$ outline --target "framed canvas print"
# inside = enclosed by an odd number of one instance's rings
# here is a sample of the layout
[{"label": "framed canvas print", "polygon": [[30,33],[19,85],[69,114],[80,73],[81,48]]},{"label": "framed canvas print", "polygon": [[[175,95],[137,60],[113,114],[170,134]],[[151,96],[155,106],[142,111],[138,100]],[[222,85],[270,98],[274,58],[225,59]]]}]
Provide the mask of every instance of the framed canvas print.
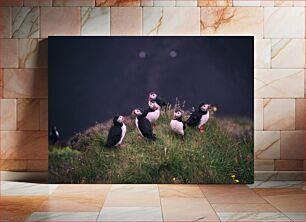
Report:
[{"label": "framed canvas print", "polygon": [[130,37],[49,37],[48,43],[49,51],[49,173],[49,183],[180,183],[194,184],[205,183],[253,183],[254,107],[254,36],[178,37]]}]

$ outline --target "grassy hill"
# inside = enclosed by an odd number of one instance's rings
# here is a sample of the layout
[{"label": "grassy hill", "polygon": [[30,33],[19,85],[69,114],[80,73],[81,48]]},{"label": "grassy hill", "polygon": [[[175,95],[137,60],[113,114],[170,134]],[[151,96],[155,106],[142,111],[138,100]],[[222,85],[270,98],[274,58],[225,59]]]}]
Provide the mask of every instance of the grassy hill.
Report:
[{"label": "grassy hill", "polygon": [[49,182],[54,183],[251,183],[253,179],[253,121],[244,118],[238,119],[211,117],[208,123],[204,134],[200,134],[197,129],[187,127],[184,142],[173,134],[169,126],[172,115],[172,110],[162,112],[154,130],[158,139],[154,142],[138,137],[138,133],[131,119],[127,124],[127,133],[123,143],[123,147],[110,149],[103,146],[106,140],[109,123],[96,125],[85,132],[77,135],[64,147],[49,147]]}]

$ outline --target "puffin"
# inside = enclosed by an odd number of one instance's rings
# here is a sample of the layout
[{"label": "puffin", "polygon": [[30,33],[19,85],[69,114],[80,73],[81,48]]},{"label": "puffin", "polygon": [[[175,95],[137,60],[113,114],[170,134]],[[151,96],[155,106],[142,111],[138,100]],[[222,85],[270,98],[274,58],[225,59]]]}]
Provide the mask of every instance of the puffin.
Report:
[{"label": "puffin", "polygon": [[182,112],[179,110],[178,110],[174,112],[174,117],[170,122],[170,126],[173,132],[179,135],[183,138],[184,134],[185,134],[184,131],[186,127],[185,124],[182,119]]},{"label": "puffin", "polygon": [[198,108],[198,110],[194,111],[190,116],[187,121],[187,125],[193,127],[198,127],[199,130],[202,134],[205,130],[205,125],[207,122],[209,118],[209,110],[211,106],[209,104],[201,103]]},{"label": "puffin", "polygon": [[52,129],[52,130],[49,135],[49,138],[52,145],[54,145],[58,143],[59,139],[59,133],[56,126],[55,125]]},{"label": "puffin", "polygon": [[104,145],[107,147],[120,146],[125,136],[126,132],[126,126],[124,123],[124,117],[120,115],[119,116],[115,116],[113,119],[113,125],[109,130],[106,144]]},{"label": "puffin", "polygon": [[135,124],[136,126],[140,135],[150,140],[156,140],[156,136],[155,135],[153,132],[152,126],[150,122],[145,116],[139,109],[134,109],[132,113],[136,115]]},{"label": "puffin", "polygon": [[150,101],[148,102],[149,108],[145,110],[144,110],[143,114],[152,124],[156,122],[158,119],[160,115],[160,106],[154,101]]},{"label": "puffin", "polygon": [[167,105],[165,101],[164,101],[159,97],[158,96],[155,92],[151,92],[149,93],[148,102],[150,102],[155,101],[161,108]]}]

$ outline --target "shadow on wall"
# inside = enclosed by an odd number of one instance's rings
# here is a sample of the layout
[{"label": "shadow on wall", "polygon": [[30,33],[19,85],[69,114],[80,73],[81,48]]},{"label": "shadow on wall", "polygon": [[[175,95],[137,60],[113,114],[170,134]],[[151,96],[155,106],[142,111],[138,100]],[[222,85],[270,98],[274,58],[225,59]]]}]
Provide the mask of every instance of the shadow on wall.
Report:
[{"label": "shadow on wall", "polygon": [[[1,159],[5,159],[4,160],[0,170],[8,172],[1,172],[1,180],[32,182],[47,182],[48,176],[48,110],[47,106],[48,92],[48,39],[39,40],[31,39],[26,39],[24,48],[26,52],[21,59],[19,57],[19,66],[21,70],[11,74],[16,76],[10,79],[11,83],[7,83],[9,86],[15,84],[19,87],[16,92],[13,92],[14,95],[7,95],[7,97],[15,98],[19,98],[16,105],[20,107],[17,110],[17,123],[16,134],[3,134],[2,140],[5,141],[1,151]],[[16,166],[17,163],[13,160],[24,160],[24,167]]]}]

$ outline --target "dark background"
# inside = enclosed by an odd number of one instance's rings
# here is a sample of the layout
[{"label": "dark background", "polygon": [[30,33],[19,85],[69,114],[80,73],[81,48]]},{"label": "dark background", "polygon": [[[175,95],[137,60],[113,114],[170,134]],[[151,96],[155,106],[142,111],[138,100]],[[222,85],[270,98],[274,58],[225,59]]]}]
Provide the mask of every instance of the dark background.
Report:
[{"label": "dark background", "polygon": [[176,97],[181,101],[186,101],[185,108],[197,107],[201,102],[210,103],[218,107],[217,116],[239,116],[253,118],[254,54],[253,37],[243,37],[48,37],[49,54],[49,128],[56,125],[63,139],[67,139],[75,133],[92,126],[97,122],[103,122],[118,114],[129,115],[135,107],[146,108],[149,91],[154,91],[168,102],[174,104]]}]

